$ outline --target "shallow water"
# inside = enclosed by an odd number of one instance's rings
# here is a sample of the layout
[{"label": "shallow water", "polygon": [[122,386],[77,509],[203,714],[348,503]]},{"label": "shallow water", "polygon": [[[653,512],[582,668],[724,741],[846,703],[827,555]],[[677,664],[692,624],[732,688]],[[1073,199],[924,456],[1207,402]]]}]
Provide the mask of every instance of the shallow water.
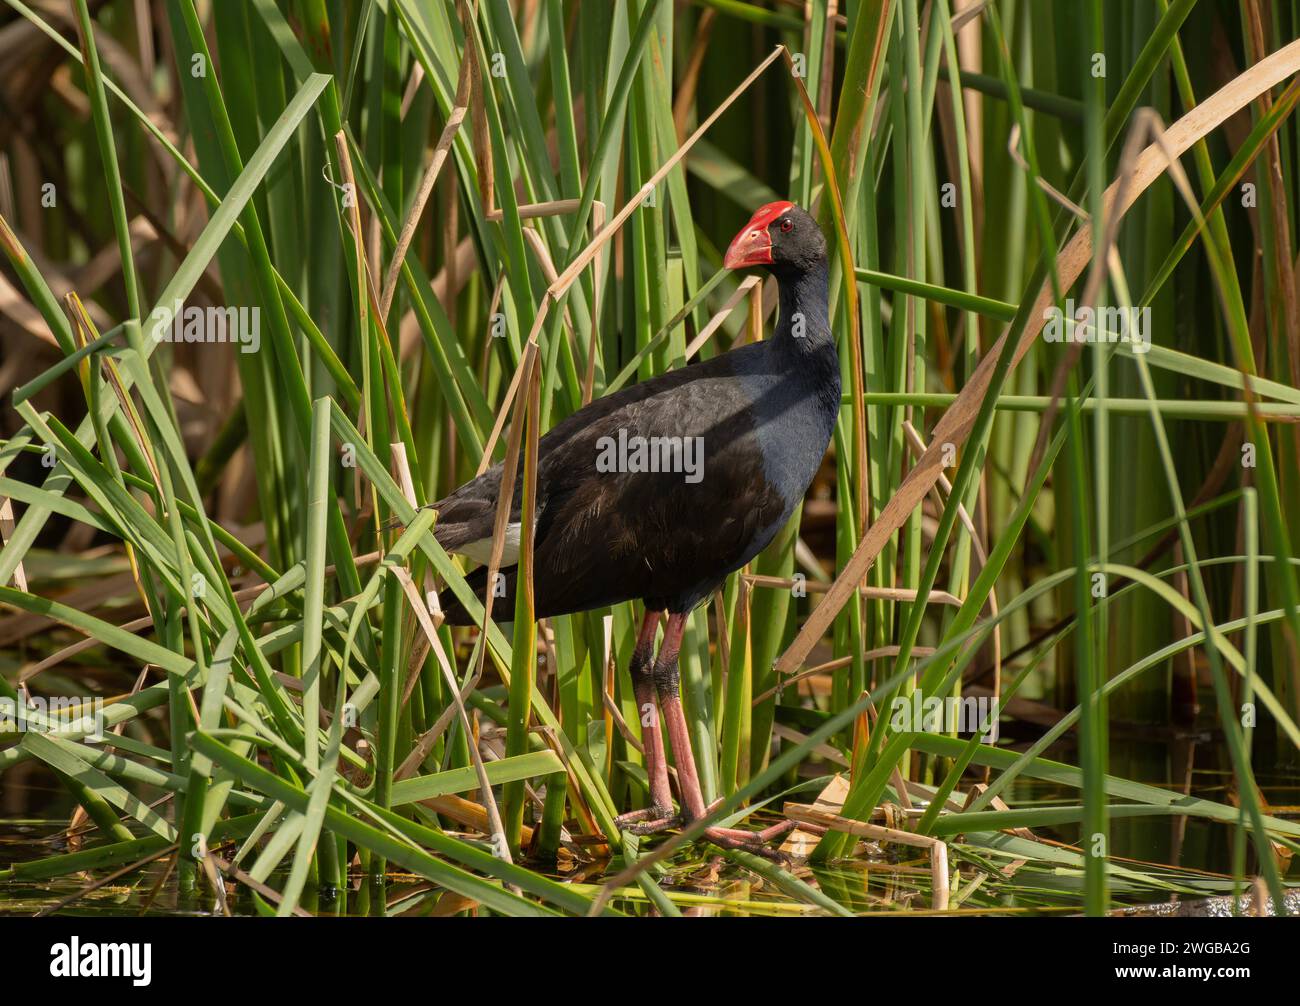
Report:
[{"label": "shallow water", "polygon": [[[1164,905],[1229,893],[1232,827],[1198,818],[1156,817],[1112,821],[1112,858],[1148,880],[1111,885],[1115,903],[1155,914]],[[26,915],[51,911],[65,915],[212,915],[224,911],[210,892],[182,893],[168,858],[160,859],[89,892],[85,890],[92,879],[102,880],[106,871],[39,882],[0,881],[0,915]],[[1034,860],[1011,870],[1012,858],[991,856],[986,848],[954,841],[949,843],[949,867],[957,874],[948,911],[980,915],[1070,914],[1082,910],[1082,876],[1079,870]],[[789,872],[857,914],[925,913],[931,909],[930,860],[917,849],[860,843],[853,858],[823,865],[795,864]],[[683,849],[656,878],[683,914],[713,916],[822,914],[820,910],[702,845]],[[7,780],[2,799],[6,814],[0,821],[0,867],[71,851],[66,830],[72,808],[64,791],[40,772],[19,780]],[[390,873],[386,891],[375,891],[359,873],[346,893],[305,892],[301,907],[321,915],[443,914],[465,909],[458,899],[411,874]],[[1271,812],[1280,817],[1300,817],[1300,773],[1279,771],[1257,779]],[[1141,781],[1228,803],[1230,776],[1219,769],[1198,769],[1175,783],[1166,775]],[[550,875],[592,896],[623,864],[570,861]],[[1018,780],[1007,801],[1015,807],[1078,803],[1077,791],[1032,780]],[[226,910],[235,915],[258,915],[258,905],[245,885],[227,882]],[[650,914],[655,910],[638,887],[615,891],[610,903],[629,914]],[[1077,827],[1038,828],[1039,837],[1067,844],[1077,841]],[[1157,771],[1175,761],[1165,750],[1144,763]],[[267,883],[278,890],[286,876],[275,873]],[[1294,863],[1288,873],[1294,883],[1300,874]],[[1143,760],[1128,757],[1129,767]]]}]

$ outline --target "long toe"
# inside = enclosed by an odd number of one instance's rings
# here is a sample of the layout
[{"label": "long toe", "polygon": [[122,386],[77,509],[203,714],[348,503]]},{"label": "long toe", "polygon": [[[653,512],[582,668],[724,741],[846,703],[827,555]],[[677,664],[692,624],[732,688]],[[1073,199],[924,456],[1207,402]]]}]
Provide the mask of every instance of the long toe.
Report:
[{"label": "long toe", "polygon": [[[788,862],[789,857],[778,851],[766,848],[769,843],[778,842],[798,827],[798,823],[791,820],[784,820],[757,831],[752,831],[718,826],[707,829],[703,836],[715,844],[725,848],[742,849],[781,862]],[[710,813],[724,801],[717,799],[707,807]]]},{"label": "long toe", "polygon": [[650,835],[681,827],[683,822],[681,814],[674,815],[631,825],[625,829],[633,834],[641,836]]},{"label": "long toe", "polygon": [[671,809],[657,806],[652,806],[620,815],[614,821],[618,828],[637,835],[646,835],[656,833],[680,826],[682,822],[682,816]]},{"label": "long toe", "polygon": [[718,828],[705,829],[702,837],[719,847],[747,852],[782,864],[789,863],[789,857],[778,849],[773,848],[767,844],[772,839],[763,837],[765,832],[750,832],[736,829]]},{"label": "long toe", "polygon": [[764,844],[782,839],[797,827],[797,821],[786,820],[757,831],[752,831],[722,827],[709,828],[706,834],[726,837],[743,842]]}]

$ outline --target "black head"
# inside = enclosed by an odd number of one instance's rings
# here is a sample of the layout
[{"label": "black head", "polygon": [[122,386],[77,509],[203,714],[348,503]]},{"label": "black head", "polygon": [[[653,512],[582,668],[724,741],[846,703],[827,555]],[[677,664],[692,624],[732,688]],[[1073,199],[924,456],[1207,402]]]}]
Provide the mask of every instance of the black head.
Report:
[{"label": "black head", "polygon": [[782,201],[768,204],[760,208],[730,243],[723,265],[731,270],[762,265],[778,276],[802,274],[826,262],[827,248],[825,238],[815,220],[806,211],[790,202]]}]

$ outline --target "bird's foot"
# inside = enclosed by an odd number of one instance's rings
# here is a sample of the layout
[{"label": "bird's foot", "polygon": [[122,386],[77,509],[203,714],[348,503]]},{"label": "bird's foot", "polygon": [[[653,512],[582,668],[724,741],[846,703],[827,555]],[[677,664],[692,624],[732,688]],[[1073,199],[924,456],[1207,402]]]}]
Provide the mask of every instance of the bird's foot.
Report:
[{"label": "bird's foot", "polygon": [[779,849],[770,847],[769,843],[778,841],[795,828],[797,822],[783,821],[758,831],[749,831],[740,829],[716,827],[706,829],[703,833],[703,838],[719,847],[747,852],[783,864],[789,862],[789,857]]},{"label": "bird's foot", "polygon": [[682,826],[682,814],[673,811],[671,807],[653,806],[622,814],[614,820],[618,828],[636,835],[648,835]]},{"label": "bird's foot", "polygon": [[[757,831],[723,827],[712,827],[705,830],[699,837],[723,848],[748,852],[781,863],[788,862],[788,857],[778,849],[771,848],[770,843],[778,841],[797,827],[795,821],[783,821]],[[616,827],[632,834],[643,836],[683,827],[688,823],[682,813],[673,811],[670,807],[653,806],[619,815],[615,820]],[[707,809],[712,810],[721,800],[715,802]]]}]

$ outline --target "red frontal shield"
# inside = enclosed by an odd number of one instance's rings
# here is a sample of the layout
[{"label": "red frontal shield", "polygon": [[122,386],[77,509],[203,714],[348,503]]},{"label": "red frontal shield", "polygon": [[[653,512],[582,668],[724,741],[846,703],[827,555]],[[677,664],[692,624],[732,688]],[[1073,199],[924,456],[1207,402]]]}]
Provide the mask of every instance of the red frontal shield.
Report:
[{"label": "red frontal shield", "polygon": [[773,221],[793,207],[793,202],[779,201],[764,205],[757,210],[746,225],[736,236],[728,247],[724,260],[724,266],[730,270],[760,265],[772,265],[770,226]]}]

